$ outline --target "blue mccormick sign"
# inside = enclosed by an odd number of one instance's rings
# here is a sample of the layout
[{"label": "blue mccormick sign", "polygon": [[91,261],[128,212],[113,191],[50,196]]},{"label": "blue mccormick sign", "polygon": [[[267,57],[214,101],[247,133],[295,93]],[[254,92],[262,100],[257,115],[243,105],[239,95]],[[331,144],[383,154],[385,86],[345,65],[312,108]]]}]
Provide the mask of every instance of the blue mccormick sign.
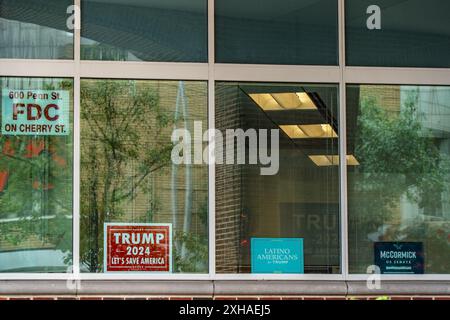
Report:
[{"label": "blue mccormick sign", "polygon": [[302,238],[251,238],[251,269],[252,273],[304,273],[303,240]]},{"label": "blue mccormick sign", "polygon": [[420,242],[375,242],[374,247],[375,263],[380,269],[381,274],[424,274],[424,265],[423,244]]}]

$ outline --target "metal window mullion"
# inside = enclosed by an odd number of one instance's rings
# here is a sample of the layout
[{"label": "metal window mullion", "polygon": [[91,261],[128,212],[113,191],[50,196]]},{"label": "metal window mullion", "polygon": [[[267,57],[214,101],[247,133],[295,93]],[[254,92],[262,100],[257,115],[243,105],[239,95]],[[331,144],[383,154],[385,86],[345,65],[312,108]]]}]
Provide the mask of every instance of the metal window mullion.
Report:
[{"label": "metal window mullion", "polygon": [[339,149],[340,189],[340,209],[341,255],[341,272],[346,280],[348,276],[348,224],[347,173],[346,157],[347,153],[346,136],[346,89],[345,66],[345,0],[338,0],[338,6],[339,54],[340,77],[339,88],[339,124],[340,128],[339,137]]},{"label": "metal window mullion", "polygon": [[[215,61],[214,18],[214,0],[208,0],[208,105],[208,129],[215,128],[215,75],[214,71]],[[215,164],[209,161],[208,168],[208,211],[209,233],[208,231],[209,239],[209,274],[211,278],[214,278],[216,273],[216,251],[215,212],[216,214],[215,205]],[[209,147],[215,148],[215,141]]]},{"label": "metal window mullion", "polygon": [[[74,28],[74,97],[73,120],[73,198],[73,273],[75,277],[78,277],[80,273],[80,92],[81,88],[80,83],[80,53],[81,31],[80,29]],[[80,8],[81,0],[73,0],[76,7]]]}]

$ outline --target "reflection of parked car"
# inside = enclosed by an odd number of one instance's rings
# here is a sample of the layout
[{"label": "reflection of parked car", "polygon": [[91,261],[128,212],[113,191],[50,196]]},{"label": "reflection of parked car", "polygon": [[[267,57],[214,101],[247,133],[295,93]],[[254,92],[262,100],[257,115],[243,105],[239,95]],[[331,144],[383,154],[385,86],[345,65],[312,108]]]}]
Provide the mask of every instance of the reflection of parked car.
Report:
[{"label": "reflection of parked car", "polygon": [[56,272],[63,273],[67,272],[67,266],[65,262],[64,264],[65,254],[60,250],[51,249],[24,249],[0,252],[0,270],[3,272]]},{"label": "reflection of parked car", "polygon": [[[67,259],[71,256],[61,247],[64,247],[64,235],[58,235],[55,239],[46,234],[37,234],[32,231],[34,225],[44,225],[50,228],[52,224],[61,223],[61,220],[57,219],[55,215],[42,216],[38,218],[32,216],[18,217],[15,213],[3,214],[10,217],[0,219],[0,230],[5,227],[10,237],[0,237],[0,272],[54,272],[65,273],[69,264]],[[66,215],[61,218],[68,223],[66,225],[71,225],[72,215]],[[26,227],[26,229],[20,229],[20,227]]]}]

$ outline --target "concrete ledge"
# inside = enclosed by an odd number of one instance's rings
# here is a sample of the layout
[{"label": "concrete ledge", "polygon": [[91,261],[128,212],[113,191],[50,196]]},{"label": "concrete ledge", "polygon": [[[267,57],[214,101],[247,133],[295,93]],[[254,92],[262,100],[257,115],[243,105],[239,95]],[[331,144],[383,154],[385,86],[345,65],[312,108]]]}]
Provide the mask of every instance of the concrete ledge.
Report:
[{"label": "concrete ledge", "polygon": [[305,280],[301,281],[291,280],[279,281],[275,280],[247,281],[237,281],[226,280],[222,281],[214,281],[214,295],[280,295],[284,296],[291,295],[312,295],[316,296],[325,295],[346,295],[347,291],[347,287],[344,281],[311,281]]},{"label": "concrete ledge", "polygon": [[75,285],[71,282],[66,280],[0,280],[0,295],[76,295],[76,290]]},{"label": "concrete ledge", "polygon": [[450,295],[450,281],[432,281],[422,280],[420,281],[381,281],[380,285],[381,285],[380,289],[375,289],[371,290],[367,288],[366,281],[347,281],[348,289],[348,295]]},{"label": "concrete ledge", "polygon": [[377,290],[368,289],[365,281],[349,281],[275,280],[171,280],[164,281],[160,280],[82,280],[78,287],[74,282],[63,280],[0,280],[0,296],[132,296],[183,296],[187,297],[246,296],[329,296],[378,296],[382,295],[395,296],[450,296],[450,281],[429,281],[425,280],[415,281],[410,280],[404,281],[381,281],[381,288]]}]

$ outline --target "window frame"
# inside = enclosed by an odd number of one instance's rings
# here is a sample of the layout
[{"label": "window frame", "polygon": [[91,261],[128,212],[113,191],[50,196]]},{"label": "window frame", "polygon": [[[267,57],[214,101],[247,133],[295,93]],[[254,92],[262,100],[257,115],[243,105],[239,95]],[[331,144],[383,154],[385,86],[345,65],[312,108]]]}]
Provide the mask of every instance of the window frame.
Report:
[{"label": "window frame", "polygon": [[[73,79],[74,89],[73,137],[74,141],[73,160],[73,273],[0,273],[0,280],[142,280],[322,280],[326,281],[335,280],[349,281],[368,280],[369,274],[348,274],[348,254],[347,169],[345,165],[340,165],[340,220],[341,274],[216,274],[215,255],[215,164],[210,164],[208,168],[209,250],[209,274],[153,274],[149,273],[137,274],[80,273],[79,263],[80,246],[80,83],[82,78],[98,78],[123,79],[124,75],[128,79],[163,80],[200,80],[208,82],[208,127],[213,129],[215,121],[215,81],[309,83],[331,83],[339,85],[339,118],[340,128],[339,141],[340,163],[346,163],[346,84],[450,85],[450,68],[407,68],[385,67],[346,67],[345,62],[345,0],[338,0],[339,66],[333,66],[238,64],[215,64],[214,23],[214,0],[208,0],[208,63],[102,61],[80,60],[80,29],[74,29],[74,60],[4,59],[0,59],[0,76],[9,77],[65,77]],[[450,274],[424,274],[422,275],[380,275],[381,280],[450,280]],[[80,6],[80,0],[74,0],[74,4]]]}]

